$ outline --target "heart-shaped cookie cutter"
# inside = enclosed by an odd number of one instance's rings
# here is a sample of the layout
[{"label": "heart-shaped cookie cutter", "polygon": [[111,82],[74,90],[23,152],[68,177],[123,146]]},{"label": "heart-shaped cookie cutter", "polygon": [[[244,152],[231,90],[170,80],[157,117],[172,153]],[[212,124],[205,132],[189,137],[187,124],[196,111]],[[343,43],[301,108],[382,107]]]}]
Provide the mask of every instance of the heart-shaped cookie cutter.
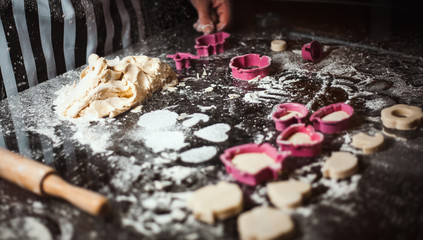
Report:
[{"label": "heart-shaped cookie cutter", "polygon": [[259,54],[248,54],[235,57],[230,60],[230,64],[229,66],[232,70],[232,77],[243,80],[250,80],[260,76],[261,78],[265,77],[269,74],[269,70],[271,62],[271,58],[268,56],[262,56]]},{"label": "heart-shaped cookie cutter", "polygon": [[188,69],[191,65],[191,59],[198,59],[199,57],[199,56],[188,53],[179,52],[177,53],[172,55],[168,55],[165,57],[170,58],[171,58],[174,60],[175,64],[177,70]]},{"label": "heart-shaped cookie cutter", "polygon": [[[336,133],[345,130],[349,127],[351,122],[351,118],[354,113],[354,109],[350,105],[343,103],[335,103],[322,108],[315,112],[311,115],[310,120],[313,124],[314,128],[324,133]],[[343,111],[349,116],[341,120],[335,121],[331,121],[323,120],[321,119],[330,114],[339,111]]]},{"label": "heart-shaped cookie cutter", "polygon": [[[293,124],[287,128],[277,137],[276,141],[282,151],[290,151],[292,156],[307,157],[311,157],[319,155],[321,152],[321,146],[323,142],[324,138],[323,134],[315,131],[312,125],[307,126],[304,124]],[[290,137],[297,133],[304,133],[310,138],[311,142],[307,143],[300,143],[296,144],[289,141]]]},{"label": "heart-shaped cookie cutter", "polygon": [[285,103],[277,105],[276,110],[276,111],[272,113],[272,118],[275,124],[276,129],[280,131],[282,131],[291,125],[297,123],[305,123],[308,113],[308,109],[303,105],[299,103]]},{"label": "heart-shaped cookie cutter", "polygon": [[198,37],[195,41],[196,43],[195,47],[197,50],[197,54],[200,56],[206,56],[213,55],[221,53],[225,50],[226,45],[226,39],[230,37],[230,34],[225,32],[217,32],[219,33],[215,33],[202,36]]},{"label": "heart-shaped cookie cutter", "polygon": [[323,57],[323,48],[319,41],[313,41],[312,42],[305,44],[302,47],[302,56],[305,61],[310,61],[314,63],[316,63],[320,61]]},{"label": "heart-shaped cookie cutter", "polygon": [[[276,180],[280,171],[282,170],[282,164],[285,158],[289,156],[290,152],[278,152],[278,150],[269,144],[265,143],[260,145],[251,143],[252,144],[245,144],[232,147],[225,150],[223,154],[219,155],[221,160],[224,164],[227,172],[233,176],[238,181],[246,184],[254,186],[265,181],[272,179]],[[239,170],[232,162],[233,158],[238,154],[243,154],[245,153],[263,153],[270,157],[274,160],[275,164],[266,167],[260,170],[254,174],[249,173]]]}]

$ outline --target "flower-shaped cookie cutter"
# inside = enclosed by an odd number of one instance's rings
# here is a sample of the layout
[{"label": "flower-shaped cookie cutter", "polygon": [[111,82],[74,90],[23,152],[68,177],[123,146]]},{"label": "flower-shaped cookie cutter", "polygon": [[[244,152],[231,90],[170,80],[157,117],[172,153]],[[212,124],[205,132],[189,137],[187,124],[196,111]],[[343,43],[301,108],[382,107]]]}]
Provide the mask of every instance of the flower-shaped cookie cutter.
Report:
[{"label": "flower-shaped cookie cutter", "polygon": [[[310,120],[313,124],[314,128],[324,133],[336,133],[344,130],[349,127],[351,122],[351,118],[354,113],[354,109],[350,105],[343,103],[335,103],[322,108],[315,112],[311,115]],[[324,117],[336,112],[344,112],[348,116],[340,120],[325,120]]]},{"label": "flower-shaped cookie cutter", "polygon": [[226,45],[226,39],[230,37],[230,34],[225,32],[217,32],[219,33],[215,33],[202,36],[201,36],[195,39],[196,43],[195,47],[197,50],[197,54],[200,56],[206,56],[213,55],[221,53],[225,50]]},{"label": "flower-shaped cookie cutter", "polygon": [[269,74],[269,70],[271,62],[271,58],[268,56],[260,56],[260,54],[247,54],[245,55],[238,56],[231,59],[229,67],[232,69],[232,73],[233,77],[238,79],[245,80],[250,80],[256,78],[258,75],[261,78],[265,77]]},{"label": "flower-shaped cookie cutter", "polygon": [[188,53],[179,52],[177,53],[172,55],[168,55],[165,57],[170,58],[171,58],[174,60],[176,67],[177,70],[188,69],[191,65],[191,59],[198,59],[199,57],[199,56]]},{"label": "flower-shaped cookie cutter", "polygon": [[319,41],[313,41],[311,42],[306,44],[302,46],[302,56],[305,61],[310,61],[314,63],[316,63],[320,61],[323,57],[323,48]]},{"label": "flower-shaped cookie cutter", "polygon": [[[265,181],[272,179],[276,180],[280,171],[282,170],[282,164],[285,158],[289,156],[289,152],[277,152],[279,151],[268,143],[260,144],[246,144],[240,145],[226,149],[223,154],[220,155],[220,160],[224,163],[227,172],[240,182],[250,185],[254,186]],[[264,168],[253,174],[243,171],[237,168],[232,162],[234,157],[239,154],[244,154],[246,153],[263,153],[265,154],[274,160],[274,164],[268,166]]]},{"label": "flower-shaped cookie cutter", "polygon": [[[304,124],[293,124],[287,128],[277,137],[276,141],[282,151],[290,151],[292,156],[307,157],[311,157],[319,155],[321,152],[321,146],[323,142],[324,138],[323,134],[315,131],[312,125],[307,126]],[[310,139],[305,142],[300,141],[300,142],[291,141],[291,137],[299,133]]]},{"label": "flower-shaped cookie cutter", "polygon": [[291,125],[297,123],[305,123],[308,113],[308,109],[303,105],[299,103],[285,103],[277,105],[276,110],[272,115],[272,118],[275,124],[275,126],[277,130],[282,131]]}]

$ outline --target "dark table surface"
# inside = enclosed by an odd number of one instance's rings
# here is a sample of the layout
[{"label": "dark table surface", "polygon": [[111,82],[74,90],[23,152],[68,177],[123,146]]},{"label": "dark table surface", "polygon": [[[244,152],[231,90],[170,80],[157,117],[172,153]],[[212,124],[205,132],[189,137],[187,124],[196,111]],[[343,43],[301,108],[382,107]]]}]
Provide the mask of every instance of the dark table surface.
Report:
[{"label": "dark table surface", "polygon": [[[54,167],[63,178],[72,183],[98,192],[108,197],[112,205],[112,213],[106,218],[93,217],[58,199],[37,196],[10,183],[0,179],[0,239],[237,239],[236,217],[210,225],[195,220],[186,206],[186,200],[194,190],[221,180],[236,182],[226,172],[218,157],[226,148],[245,143],[269,143],[276,146],[275,140],[278,134],[270,117],[276,105],[285,102],[298,102],[307,106],[311,113],[331,103],[346,102],[355,108],[352,127],[338,134],[326,135],[322,155],[312,158],[287,158],[281,179],[298,179],[312,183],[313,193],[302,206],[290,212],[296,224],[296,234],[292,239],[423,239],[423,132],[419,129],[412,139],[385,137],[385,147],[376,154],[364,155],[350,145],[352,136],[361,131],[372,134],[382,130],[380,112],[383,108],[400,103],[423,107],[423,59],[419,56],[409,55],[365,44],[353,43],[295,32],[267,31],[232,34],[228,49],[222,54],[201,59],[189,70],[178,72],[182,83],[175,88],[155,93],[144,105],[141,112],[128,112],[115,118],[85,123],[60,120],[54,111],[55,92],[63,86],[78,80],[80,69],[69,72],[0,102],[0,146]],[[179,52],[194,52],[194,40],[198,35],[186,27],[151,38],[115,55],[122,56],[143,54],[159,58],[175,66],[165,55]],[[247,53],[259,53],[272,57],[271,73],[267,78],[249,83],[233,79],[228,65],[230,58]],[[359,170],[353,177],[339,181],[322,178],[320,167],[332,151],[350,151],[359,158]],[[264,184],[254,187],[239,184],[245,194],[245,210],[261,205],[270,205]],[[300,53],[301,46],[313,39],[324,43],[326,56],[320,63],[315,64],[303,62]],[[269,51],[272,39],[285,39],[289,45],[287,51],[278,53]],[[161,113],[170,118],[161,122],[162,128],[146,128],[147,116],[159,117]],[[201,147],[200,152],[185,152]],[[154,136],[164,137],[161,144]],[[197,133],[203,129],[204,137]]]}]

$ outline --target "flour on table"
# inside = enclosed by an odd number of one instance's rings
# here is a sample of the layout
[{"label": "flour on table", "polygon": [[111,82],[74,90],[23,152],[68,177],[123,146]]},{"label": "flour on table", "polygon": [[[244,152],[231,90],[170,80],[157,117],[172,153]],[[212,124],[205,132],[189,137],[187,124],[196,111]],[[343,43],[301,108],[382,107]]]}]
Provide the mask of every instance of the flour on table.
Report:
[{"label": "flour on table", "polygon": [[193,113],[195,114],[189,115],[186,117],[190,119],[185,120],[182,124],[185,127],[191,127],[199,123],[200,121],[205,122],[209,121],[209,116],[205,114],[197,113]]},{"label": "flour on table", "polygon": [[230,125],[229,125],[225,123],[219,123],[204,128],[194,132],[194,135],[200,138],[213,142],[222,142],[227,140],[229,135],[225,134],[231,129]]},{"label": "flour on table", "polygon": [[213,146],[204,146],[197,148],[191,149],[181,153],[180,156],[182,161],[188,163],[201,163],[206,161],[209,160],[215,156],[217,152],[217,148]]}]

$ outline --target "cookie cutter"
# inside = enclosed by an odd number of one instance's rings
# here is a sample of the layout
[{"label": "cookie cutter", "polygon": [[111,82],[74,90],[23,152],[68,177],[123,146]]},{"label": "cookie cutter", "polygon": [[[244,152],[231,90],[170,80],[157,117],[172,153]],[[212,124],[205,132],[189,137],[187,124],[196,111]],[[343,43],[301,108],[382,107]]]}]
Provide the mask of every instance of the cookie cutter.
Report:
[{"label": "cookie cutter", "polygon": [[[345,130],[350,126],[351,118],[354,113],[354,109],[350,105],[343,103],[335,103],[322,108],[315,112],[311,115],[310,120],[313,124],[314,128],[324,133],[336,133]],[[338,111],[343,111],[349,116],[341,120],[336,121],[332,121],[322,120],[325,116]]]},{"label": "cookie cutter", "polygon": [[225,32],[217,32],[219,33],[215,33],[202,36],[201,36],[195,39],[196,43],[195,47],[197,50],[197,54],[200,56],[206,56],[218,54],[223,52],[226,46],[226,39],[230,37],[230,34]]},{"label": "cookie cutter", "polygon": [[311,42],[306,44],[302,46],[302,56],[305,61],[310,61],[314,63],[316,63],[320,61],[323,57],[323,48],[319,41],[313,41]]},{"label": "cookie cutter", "polygon": [[[265,181],[272,179],[276,180],[280,171],[282,170],[282,164],[285,158],[289,156],[290,152],[280,152],[270,144],[266,143],[260,145],[251,143],[252,144],[246,144],[240,145],[226,149],[223,154],[220,155],[220,160],[224,163],[227,173],[231,174],[234,178],[240,182],[244,183],[248,185],[254,186]],[[242,154],[245,153],[264,153],[270,157],[275,160],[275,164],[266,167],[254,174],[248,173],[238,169],[232,162],[233,158],[238,154]]]},{"label": "cookie cutter", "polygon": [[170,58],[171,58],[174,60],[176,67],[177,70],[188,69],[191,65],[191,59],[198,59],[199,57],[199,56],[188,53],[179,52],[177,53],[172,55],[168,55],[165,57]]},{"label": "cookie cutter", "polygon": [[[292,156],[307,157],[311,157],[319,155],[321,152],[321,147],[324,139],[324,135],[320,132],[316,132],[312,125],[305,126],[307,125],[301,123],[299,124],[294,124],[285,129],[277,138],[276,141],[282,151],[290,151]],[[290,137],[297,133],[303,133],[310,137],[311,143],[293,143],[289,141]]]},{"label": "cookie cutter", "polygon": [[238,79],[245,80],[250,80],[255,78],[258,76],[261,78],[266,77],[269,73],[270,66],[271,62],[271,58],[268,56],[260,56],[260,54],[245,54],[247,55],[238,56],[231,59],[229,66],[232,70],[233,77]]},{"label": "cookie cutter", "polygon": [[304,105],[297,103],[285,103],[277,105],[276,110],[276,111],[272,113],[272,118],[275,124],[276,129],[280,131],[282,131],[291,125],[297,123],[305,123],[308,114],[308,110]]}]

